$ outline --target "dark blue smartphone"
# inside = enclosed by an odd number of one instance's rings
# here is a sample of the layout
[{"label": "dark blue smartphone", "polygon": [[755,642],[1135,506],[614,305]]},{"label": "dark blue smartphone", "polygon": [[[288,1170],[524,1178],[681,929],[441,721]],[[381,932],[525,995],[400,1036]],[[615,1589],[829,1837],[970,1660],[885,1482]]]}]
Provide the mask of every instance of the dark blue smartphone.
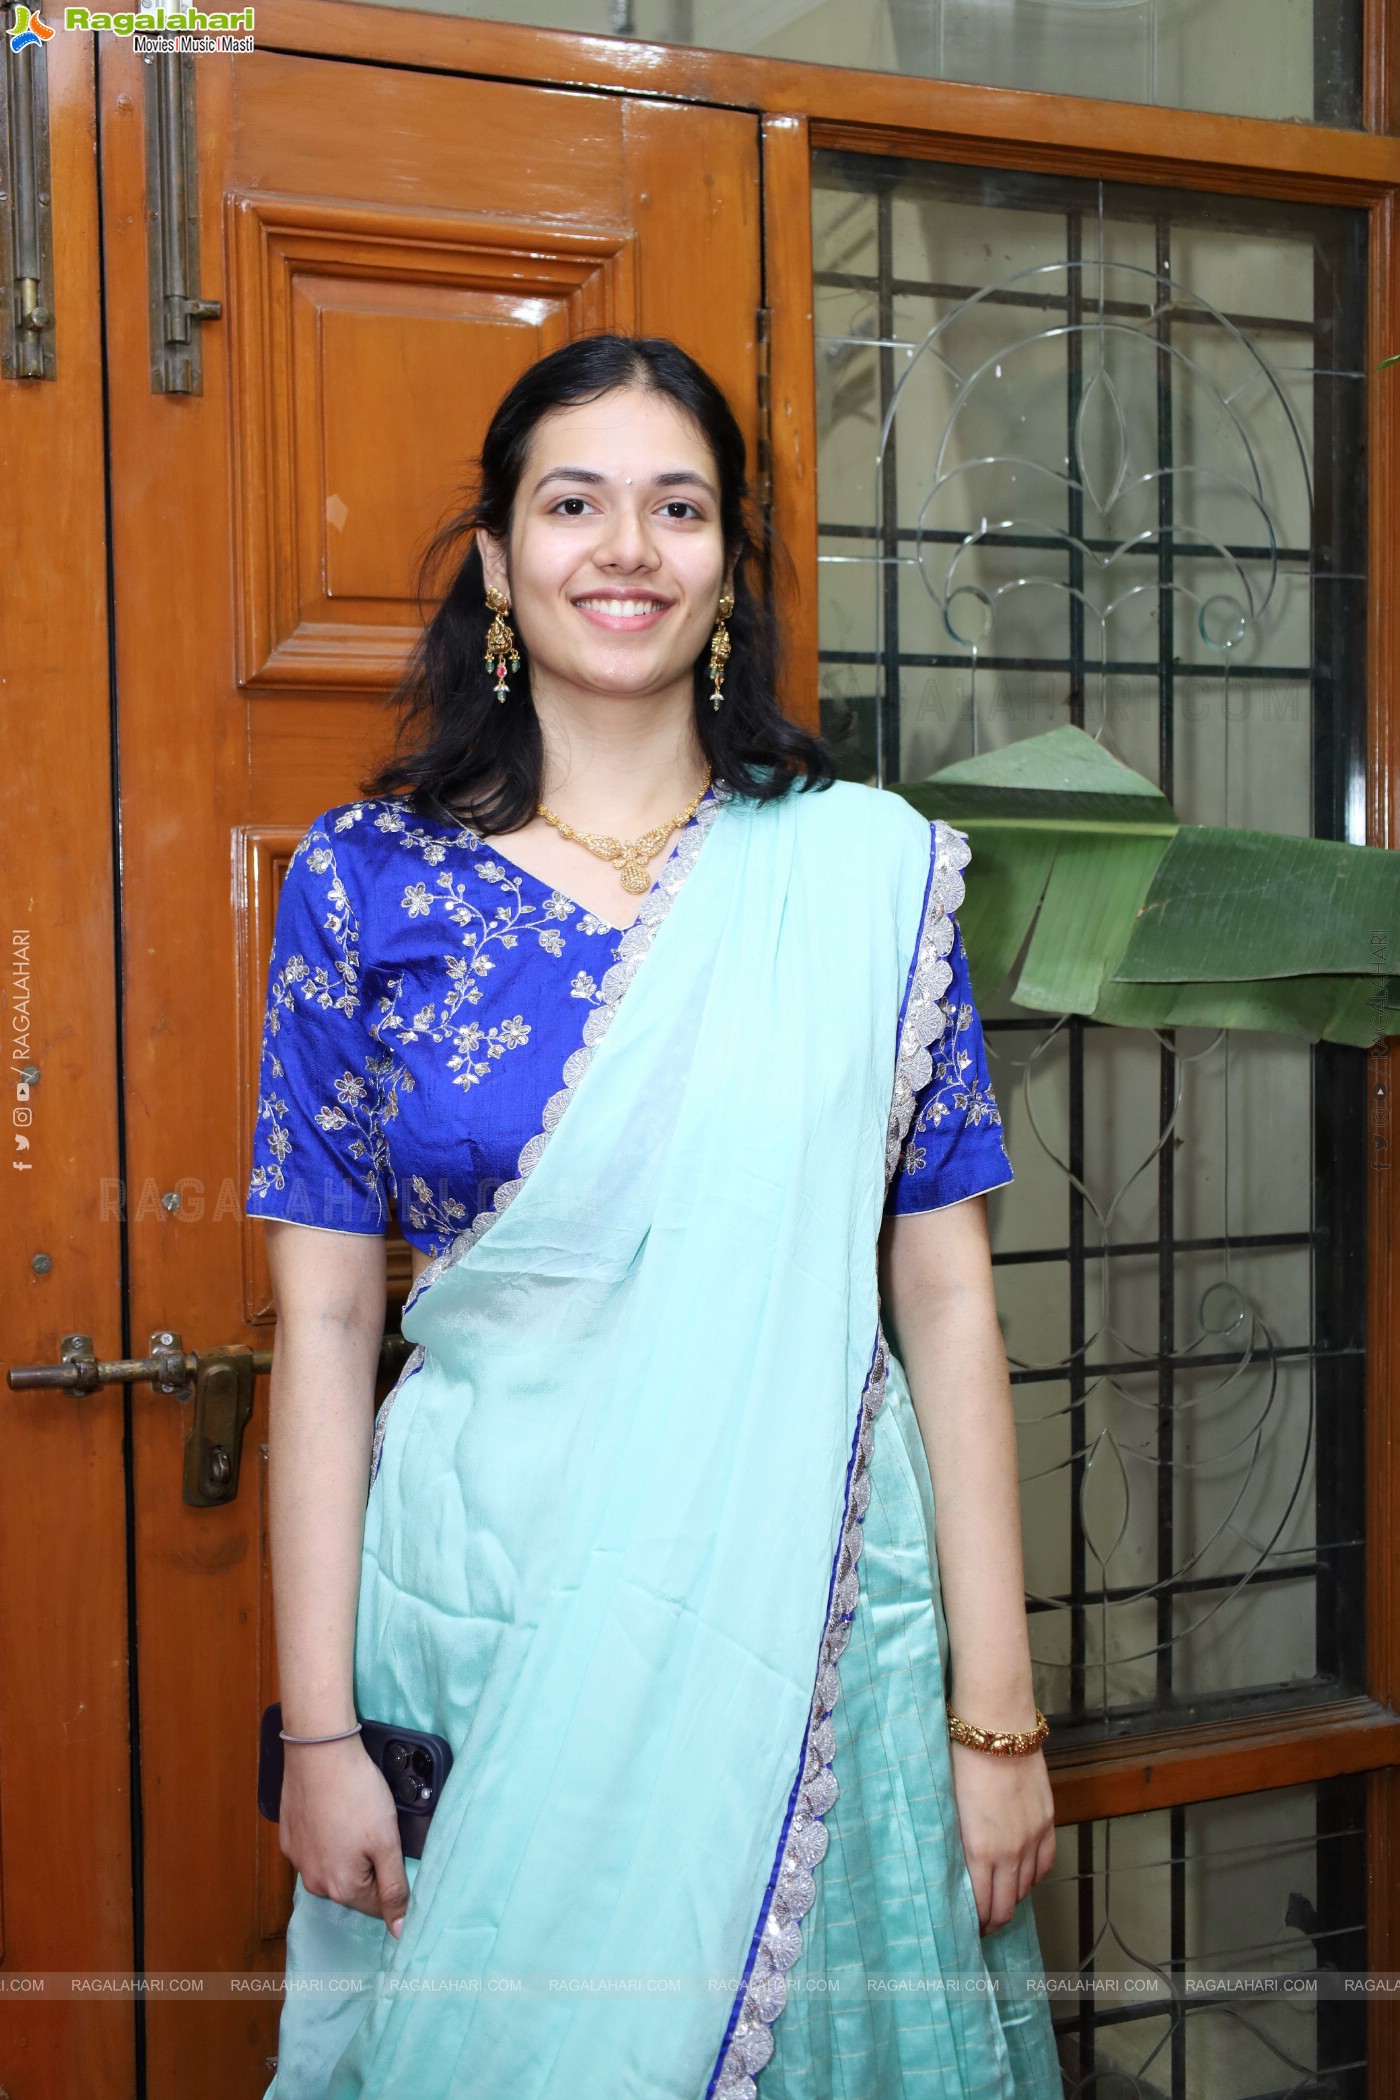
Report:
[{"label": "dark blue smartphone", "polygon": [[[453,1760],[449,1743],[439,1735],[364,1719],[361,1734],[365,1750],[382,1771],[396,1801],[403,1856],[421,1859],[427,1831]],[[280,1733],[282,1722],[280,1701],[265,1708],[261,1724],[257,1803],[262,1814],[271,1821],[279,1822],[284,1766],[284,1748]]]}]

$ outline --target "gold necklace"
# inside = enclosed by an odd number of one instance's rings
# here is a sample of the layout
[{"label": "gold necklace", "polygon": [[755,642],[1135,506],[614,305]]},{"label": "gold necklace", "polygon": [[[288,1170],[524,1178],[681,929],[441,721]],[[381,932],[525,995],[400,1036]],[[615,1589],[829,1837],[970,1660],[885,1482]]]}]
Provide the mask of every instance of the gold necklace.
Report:
[{"label": "gold necklace", "polygon": [[674,831],[689,822],[711,784],[712,772],[707,766],[705,779],[700,790],[679,813],[629,842],[609,836],[577,831],[541,802],[537,806],[537,814],[559,832],[561,837],[579,843],[595,855],[608,861],[621,871],[621,886],[631,894],[641,894],[653,887],[646,863],[657,853]]}]

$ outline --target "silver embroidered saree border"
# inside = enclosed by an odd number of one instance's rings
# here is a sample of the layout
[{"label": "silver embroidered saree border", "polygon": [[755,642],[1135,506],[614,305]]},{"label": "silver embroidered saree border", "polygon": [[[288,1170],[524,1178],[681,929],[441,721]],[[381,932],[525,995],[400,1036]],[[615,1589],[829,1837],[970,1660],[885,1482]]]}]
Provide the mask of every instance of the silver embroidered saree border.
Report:
[{"label": "silver embroidered saree border", "polygon": [[914,1100],[932,1074],[931,1045],[942,1035],[945,1017],[939,1002],[952,979],[952,967],[946,960],[954,941],[952,915],[965,899],[962,871],[972,856],[966,835],[941,819],[932,821],[931,868],[920,937],[901,1028],[886,1145],[886,1187],[887,1191],[912,1120]]},{"label": "silver embroidered saree border", "polygon": [[[787,2003],[786,1973],[803,1952],[801,1920],[816,1901],[815,1871],[830,1843],[824,1820],[840,1792],[833,1768],[835,1738],[832,1712],[841,1694],[837,1662],[847,1646],[859,1594],[858,1566],[871,1490],[869,1472],[875,1421],[885,1401],[890,1350],[878,1320],[875,1351],[862,1395],[842,1527],[814,1691],[802,1751],[802,1773],[751,1970],[738,1995],[739,2011],[706,2090],[706,2100],[757,2100],[756,2076],[774,2053],[772,2027]],[[886,1146],[886,1190],[911,1123],[915,1097],[932,1073],[931,1046],[943,1033],[946,1016],[939,999],[951,981],[952,917],[965,895],[961,872],[972,856],[966,836],[942,820],[933,820],[930,870],[919,936],[900,1028]]]},{"label": "silver embroidered saree border", "polygon": [[862,1399],[841,1538],[813,1698],[802,1751],[802,1775],[750,1972],[741,1992],[739,2014],[706,2092],[708,2100],[757,2100],[755,2077],[773,2054],[772,2026],[787,2005],[787,1972],[802,1953],[801,1921],[817,1897],[814,1870],[825,1856],[830,1841],[824,1820],[840,1792],[832,1765],[835,1748],[833,1710],[841,1694],[837,1662],[848,1644],[859,1589],[856,1567],[863,1544],[863,1523],[871,1492],[869,1469],[876,1417],[884,1403],[889,1354],[881,1332]]},{"label": "silver embroidered saree border", "polygon": [[[731,791],[721,783],[713,785],[711,798],[702,803],[639,909],[637,919],[621,934],[616,959],[599,981],[600,1004],[590,1008],[582,1031],[583,1041],[564,1063],[563,1086],[546,1100],[541,1130],[528,1140],[518,1157],[516,1177],[496,1188],[491,1209],[482,1210],[419,1274],[404,1303],[404,1316],[432,1282],[461,1259],[505,1211],[539,1161],[667,914],[689,875],[710,828]],[[377,1474],[390,1406],[409,1377],[422,1365],[425,1353],[422,1343],[415,1345],[378,1412],[372,1446],[369,1477],[371,1487]]]}]

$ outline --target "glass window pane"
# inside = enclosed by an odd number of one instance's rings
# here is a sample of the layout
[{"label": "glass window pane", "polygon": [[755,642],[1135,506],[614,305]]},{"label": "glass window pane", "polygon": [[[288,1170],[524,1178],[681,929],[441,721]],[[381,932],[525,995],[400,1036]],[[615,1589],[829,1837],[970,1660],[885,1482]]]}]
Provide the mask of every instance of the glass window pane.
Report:
[{"label": "glass window pane", "polygon": [[414,0],[419,10],[593,34],[626,35],[649,41],[1010,88],[1352,127],[1361,123],[1362,0],[1271,0],[1266,11],[1257,0]]},{"label": "glass window pane", "polygon": [[1056,1865],[1032,1897],[1046,1973],[1056,1992],[1054,2019],[1067,2090],[1140,2100],[1173,2092],[1194,2100],[1260,2100],[1287,2093],[1365,2100],[1367,2009],[1354,1981],[1366,1974],[1365,1781],[1349,1777],[1060,1829]]}]

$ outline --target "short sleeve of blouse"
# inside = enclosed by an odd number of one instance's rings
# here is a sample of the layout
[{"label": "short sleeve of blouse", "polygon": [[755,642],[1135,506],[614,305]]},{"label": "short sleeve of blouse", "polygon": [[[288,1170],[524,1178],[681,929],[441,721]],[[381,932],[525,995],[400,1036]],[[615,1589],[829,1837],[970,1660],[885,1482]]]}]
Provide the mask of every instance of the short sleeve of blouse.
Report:
[{"label": "short sleeve of blouse", "polygon": [[932,1071],[927,1084],[916,1093],[908,1135],[898,1158],[885,1205],[886,1215],[924,1212],[945,1207],[1015,1179],[1005,1145],[1001,1116],[992,1086],[982,1025],[972,994],[961,929],[954,916],[954,942],[947,959],[953,975],[939,1003],[945,1016],[943,1034],[931,1045]]},{"label": "short sleeve of blouse", "polygon": [[293,852],[278,900],[260,1051],[259,1086],[246,1214],[352,1233],[384,1233],[388,1222],[387,1189],[393,1185],[379,1116],[380,1078],[388,1058],[370,1032],[363,999],[360,922],[342,879],[326,818],[318,818]]}]

